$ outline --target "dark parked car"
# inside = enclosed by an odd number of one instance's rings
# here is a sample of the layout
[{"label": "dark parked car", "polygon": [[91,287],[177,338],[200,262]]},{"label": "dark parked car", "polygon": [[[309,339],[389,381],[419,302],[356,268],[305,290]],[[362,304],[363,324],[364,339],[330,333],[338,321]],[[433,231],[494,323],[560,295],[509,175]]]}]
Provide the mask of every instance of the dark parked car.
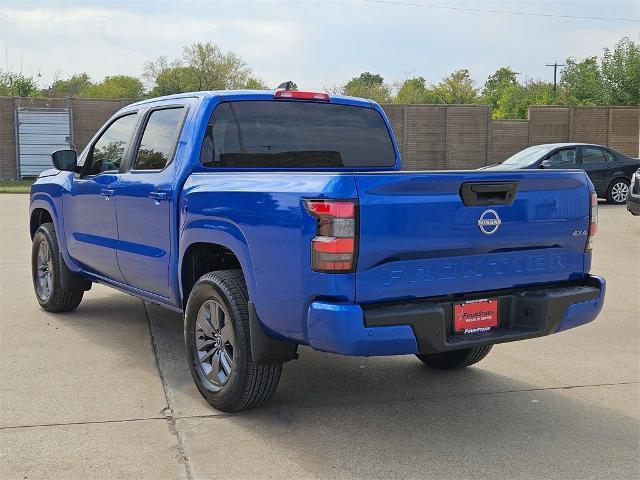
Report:
[{"label": "dark parked car", "polygon": [[631,213],[636,216],[640,216],[640,167],[633,176],[631,180],[630,191],[627,200],[627,210]]},{"label": "dark parked car", "polygon": [[599,145],[572,143],[558,143],[532,146],[517,153],[501,163],[481,168],[484,170],[529,169],[539,168],[550,169],[582,169],[587,173],[594,186],[599,198],[606,198],[608,202],[616,204],[624,204],[627,200],[631,178],[640,165],[640,159],[630,157],[613,149]]}]

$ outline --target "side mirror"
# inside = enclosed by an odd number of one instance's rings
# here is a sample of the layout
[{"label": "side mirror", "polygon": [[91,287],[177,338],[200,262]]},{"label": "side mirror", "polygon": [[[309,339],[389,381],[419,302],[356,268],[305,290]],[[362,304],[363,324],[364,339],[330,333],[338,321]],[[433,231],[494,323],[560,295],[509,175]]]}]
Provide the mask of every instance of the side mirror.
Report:
[{"label": "side mirror", "polygon": [[552,165],[551,161],[547,159],[545,160],[544,160],[540,163],[539,168],[543,169],[546,168],[550,168]]},{"label": "side mirror", "polygon": [[54,167],[59,170],[64,171],[70,171],[72,172],[76,171],[77,163],[77,154],[75,150],[60,150],[55,152],[51,155]]}]

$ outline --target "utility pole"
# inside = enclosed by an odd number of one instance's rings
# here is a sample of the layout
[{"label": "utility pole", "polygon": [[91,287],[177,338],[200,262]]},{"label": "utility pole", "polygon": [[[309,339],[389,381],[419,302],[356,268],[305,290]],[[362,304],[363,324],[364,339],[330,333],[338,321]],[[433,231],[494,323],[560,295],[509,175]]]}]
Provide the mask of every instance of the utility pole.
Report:
[{"label": "utility pole", "polygon": [[557,88],[557,71],[558,67],[562,67],[566,65],[562,64],[559,64],[556,62],[553,64],[546,64],[546,66],[550,67],[554,67],[554,86],[553,88],[555,92]]}]

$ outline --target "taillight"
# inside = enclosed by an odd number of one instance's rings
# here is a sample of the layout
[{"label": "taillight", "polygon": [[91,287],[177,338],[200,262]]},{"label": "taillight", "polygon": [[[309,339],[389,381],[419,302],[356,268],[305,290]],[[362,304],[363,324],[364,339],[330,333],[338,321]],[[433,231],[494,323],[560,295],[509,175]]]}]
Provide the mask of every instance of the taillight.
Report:
[{"label": "taillight", "polygon": [[317,219],[316,234],[311,243],[311,262],[313,271],[328,273],[346,273],[355,271],[357,247],[357,206],[355,200],[305,200],[305,205],[309,213]]},{"label": "taillight", "polygon": [[322,101],[330,102],[330,96],[325,93],[312,92],[308,92],[293,90],[277,90],[274,95],[274,99],[286,99],[299,100]]},{"label": "taillight", "polygon": [[598,214],[598,200],[596,192],[591,192],[590,197],[590,214],[588,234],[587,244],[585,250],[588,252],[592,250],[593,245],[595,236],[597,232]]}]

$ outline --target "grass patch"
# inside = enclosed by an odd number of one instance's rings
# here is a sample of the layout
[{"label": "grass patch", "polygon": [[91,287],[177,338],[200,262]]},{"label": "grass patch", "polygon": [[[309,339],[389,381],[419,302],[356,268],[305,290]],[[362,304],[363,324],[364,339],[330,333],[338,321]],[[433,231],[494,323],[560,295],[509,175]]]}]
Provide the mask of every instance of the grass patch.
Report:
[{"label": "grass patch", "polygon": [[33,184],[34,180],[30,180],[0,181],[0,193],[30,193],[30,189],[32,184]]}]

